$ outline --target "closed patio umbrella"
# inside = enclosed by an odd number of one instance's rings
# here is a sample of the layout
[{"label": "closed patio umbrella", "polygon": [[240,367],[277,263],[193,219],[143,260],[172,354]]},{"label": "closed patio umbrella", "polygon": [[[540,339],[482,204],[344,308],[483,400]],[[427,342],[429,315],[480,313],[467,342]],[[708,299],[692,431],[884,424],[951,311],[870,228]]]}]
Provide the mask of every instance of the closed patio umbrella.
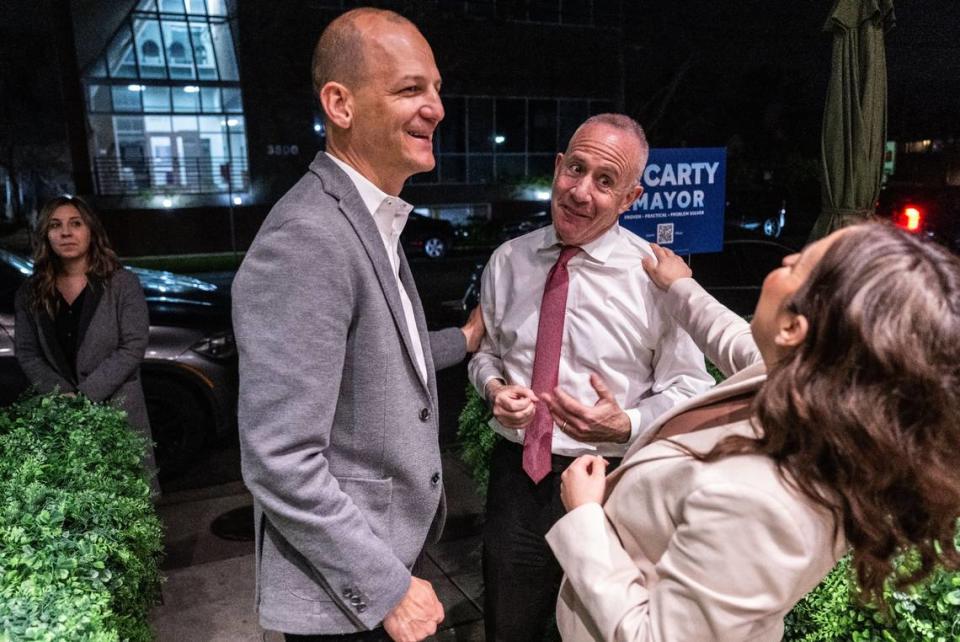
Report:
[{"label": "closed patio umbrella", "polygon": [[893,23],[893,0],[836,0],[824,29],[833,33],[832,69],[827,94],[822,127],[822,209],[811,233],[811,240],[827,235],[833,230],[865,220],[873,214],[880,187],[886,130],[886,64],[884,46],[884,30]]}]

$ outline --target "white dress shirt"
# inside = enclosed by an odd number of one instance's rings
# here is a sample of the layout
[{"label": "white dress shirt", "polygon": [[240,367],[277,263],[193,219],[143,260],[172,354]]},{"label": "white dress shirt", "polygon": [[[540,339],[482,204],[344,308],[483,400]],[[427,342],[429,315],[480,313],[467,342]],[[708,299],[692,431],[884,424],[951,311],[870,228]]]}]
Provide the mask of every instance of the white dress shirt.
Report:
[{"label": "white dress shirt", "polygon": [[388,195],[352,167],[341,160],[327,153],[328,157],[336,163],[345,172],[357,189],[362,200],[373,217],[384,245],[398,288],[408,332],[413,344],[418,370],[423,380],[427,382],[427,373],[421,340],[417,329],[411,301],[399,277],[399,239],[413,206],[398,197]]},{"label": "white dress shirt", "polygon": [[[587,244],[568,263],[569,285],[558,378],[559,387],[586,406],[595,404],[598,397],[589,380],[591,372],[599,375],[630,419],[631,433],[628,444],[580,442],[554,426],[552,453],[575,457],[590,453],[619,458],[658,416],[675,405],[710,388],[714,382],[705,369],[704,358],[687,333],[678,327],[664,306],[664,295],[650,280],[640,264],[644,256],[654,257],[646,241],[616,224],[597,239]],[[548,273],[559,256],[561,245],[552,225],[507,242],[495,251],[482,275],[481,302],[487,334],[469,365],[469,378],[480,393],[491,379],[500,378],[509,383],[530,387],[539,321],[539,309]],[[490,426],[510,441],[522,443],[525,431],[506,428],[493,419]]]}]

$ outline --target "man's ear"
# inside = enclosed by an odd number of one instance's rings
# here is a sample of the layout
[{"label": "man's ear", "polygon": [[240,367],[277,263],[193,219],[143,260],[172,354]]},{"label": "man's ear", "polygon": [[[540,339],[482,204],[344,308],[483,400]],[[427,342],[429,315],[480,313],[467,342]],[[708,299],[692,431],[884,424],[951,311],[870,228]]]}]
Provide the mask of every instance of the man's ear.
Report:
[{"label": "man's ear", "polygon": [[320,90],[318,98],[327,117],[331,123],[342,129],[348,129],[352,123],[353,111],[353,96],[349,89],[341,83],[332,81],[325,84]]},{"label": "man's ear", "polygon": [[809,329],[809,323],[805,316],[801,314],[795,314],[788,312],[783,312],[778,323],[778,329],[774,341],[777,346],[787,348],[792,348],[797,346],[805,340]]},{"label": "man's ear", "polygon": [[564,153],[557,153],[555,158],[554,179],[558,176],[560,169],[562,163],[564,158]]},{"label": "man's ear", "polygon": [[624,196],[624,201],[621,205],[620,210],[623,212],[629,209],[632,205],[642,194],[644,190],[642,186],[638,184],[629,189]]}]

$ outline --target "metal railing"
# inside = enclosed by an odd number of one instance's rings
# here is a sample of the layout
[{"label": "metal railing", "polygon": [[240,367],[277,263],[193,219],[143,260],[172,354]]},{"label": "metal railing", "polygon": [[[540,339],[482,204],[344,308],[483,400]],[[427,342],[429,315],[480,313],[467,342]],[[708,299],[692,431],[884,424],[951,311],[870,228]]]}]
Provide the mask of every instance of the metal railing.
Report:
[{"label": "metal railing", "polygon": [[249,172],[246,158],[236,158],[201,156],[202,157],[142,158],[124,159],[112,157],[98,157],[94,159],[94,169],[97,193],[103,195],[132,195],[154,192],[177,194],[216,194],[248,191],[249,185]]}]

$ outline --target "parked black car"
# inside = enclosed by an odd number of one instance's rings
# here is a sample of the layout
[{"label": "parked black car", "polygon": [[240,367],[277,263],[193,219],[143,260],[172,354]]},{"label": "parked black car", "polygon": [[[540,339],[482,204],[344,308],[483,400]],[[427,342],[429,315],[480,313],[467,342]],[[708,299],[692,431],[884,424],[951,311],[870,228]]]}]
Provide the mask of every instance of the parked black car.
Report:
[{"label": "parked black car", "polygon": [[726,225],[748,230],[772,238],[779,238],[787,222],[787,201],[785,196],[782,192],[772,188],[751,190],[732,190],[727,192],[724,217]]},{"label": "parked black car", "polygon": [[425,256],[432,259],[442,258],[449,252],[454,238],[454,228],[450,222],[440,219],[436,219],[411,212],[401,236],[401,240],[405,253],[411,256]]},{"label": "parked black car", "polygon": [[[725,240],[722,252],[692,255],[688,259],[697,281],[719,301],[741,316],[751,315],[754,311],[764,279],[769,272],[781,265],[784,257],[797,251],[775,241],[758,238],[736,238]],[[477,263],[470,276],[462,299],[449,305],[460,309],[464,314],[479,303],[481,277],[485,263]]]},{"label": "parked black car", "polygon": [[891,183],[884,187],[879,196],[877,207],[878,216],[891,220],[895,225],[915,234],[930,238],[946,246],[956,253],[960,253],[960,186],[901,183]]},{"label": "parked black car", "polygon": [[550,224],[552,221],[550,212],[546,210],[531,213],[512,220],[502,225],[498,233],[498,237],[501,242],[520,236]]},{"label": "parked black car", "polygon": [[[181,470],[198,455],[209,440],[232,432],[236,424],[237,378],[237,357],[230,319],[229,295],[215,285],[198,279],[161,271],[131,268],[140,280],[144,290],[150,317],[149,341],[141,374],[161,478],[167,478]],[[14,299],[17,289],[32,274],[33,266],[31,260],[0,249],[0,404],[10,404],[28,388],[28,383],[15,358],[14,341]]]}]

